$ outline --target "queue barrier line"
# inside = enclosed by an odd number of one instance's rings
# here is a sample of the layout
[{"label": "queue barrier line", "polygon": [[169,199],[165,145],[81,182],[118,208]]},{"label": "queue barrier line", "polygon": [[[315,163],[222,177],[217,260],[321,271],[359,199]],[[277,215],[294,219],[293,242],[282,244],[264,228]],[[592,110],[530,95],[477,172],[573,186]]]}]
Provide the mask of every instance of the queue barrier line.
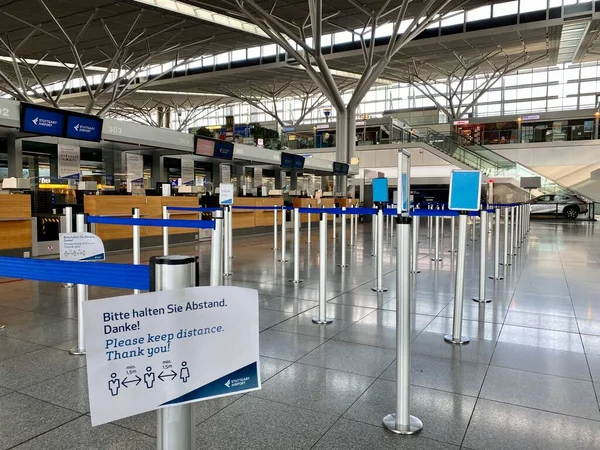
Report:
[{"label": "queue barrier line", "polygon": [[214,229],[215,225],[213,220],[193,220],[171,219],[160,219],[138,218],[109,217],[93,216],[87,216],[87,223],[114,225],[146,226],[153,227],[183,228],[206,229]]},{"label": "queue barrier line", "polygon": [[204,208],[200,207],[174,207],[168,206],[166,211],[180,211],[201,212],[213,212],[221,210],[221,208],[217,207],[208,207]]},{"label": "queue barrier line", "polygon": [[114,263],[69,261],[33,259],[12,257],[0,257],[0,276],[50,282],[68,283],[125,289],[132,289],[149,290],[149,266],[145,265],[118,264]]}]

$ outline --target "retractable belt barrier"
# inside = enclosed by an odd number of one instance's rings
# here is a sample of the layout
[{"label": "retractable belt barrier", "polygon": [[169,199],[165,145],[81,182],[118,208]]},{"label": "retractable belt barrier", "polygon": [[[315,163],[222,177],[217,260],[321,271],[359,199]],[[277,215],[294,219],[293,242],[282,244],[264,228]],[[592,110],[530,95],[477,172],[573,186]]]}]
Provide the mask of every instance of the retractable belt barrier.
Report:
[{"label": "retractable belt barrier", "polygon": [[176,207],[168,206],[167,209],[169,211],[180,211],[201,212],[207,212],[205,213],[221,210],[221,208],[217,207],[208,207],[204,208],[200,207]]},{"label": "retractable belt barrier", "polygon": [[115,225],[146,226],[154,227],[185,228],[210,229],[215,229],[214,221],[210,220],[191,220],[169,219],[132,218],[97,216],[87,216],[87,223]]},{"label": "retractable belt barrier", "polygon": [[41,281],[78,284],[127,289],[149,290],[149,268],[145,265],[137,265],[96,262],[85,262],[32,259],[9,257],[0,257],[0,276],[4,277],[25,279]]}]

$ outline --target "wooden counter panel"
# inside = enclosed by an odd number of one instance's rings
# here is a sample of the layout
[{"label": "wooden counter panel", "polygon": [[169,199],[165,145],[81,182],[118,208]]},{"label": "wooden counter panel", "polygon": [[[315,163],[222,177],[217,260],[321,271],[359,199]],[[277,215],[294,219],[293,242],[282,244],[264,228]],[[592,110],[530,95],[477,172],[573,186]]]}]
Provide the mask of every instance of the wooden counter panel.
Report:
[{"label": "wooden counter panel", "polygon": [[[319,208],[320,206],[315,198],[295,198],[293,204],[294,208]],[[319,214],[311,214],[311,222],[319,222]],[[308,223],[308,214],[301,214],[301,223]]]},{"label": "wooden counter panel", "polygon": [[[96,224],[96,235],[104,241],[114,240],[119,239],[133,239],[133,227],[125,225],[116,225]],[[140,227],[140,238],[145,236],[145,227]]]},{"label": "wooden counter panel", "polygon": [[248,210],[250,211],[236,211],[235,209],[232,215],[233,225],[233,229],[249,228],[253,228],[256,226],[255,217],[259,212]]},{"label": "wooden counter panel", "polygon": [[[22,194],[10,194],[6,195],[0,195],[0,218],[22,218],[31,217],[31,199],[30,195]],[[20,248],[19,246],[14,248]]]},{"label": "wooden counter panel", "polygon": [[32,247],[31,230],[31,223],[30,219],[25,221],[12,221],[0,222],[0,250],[28,248]]}]

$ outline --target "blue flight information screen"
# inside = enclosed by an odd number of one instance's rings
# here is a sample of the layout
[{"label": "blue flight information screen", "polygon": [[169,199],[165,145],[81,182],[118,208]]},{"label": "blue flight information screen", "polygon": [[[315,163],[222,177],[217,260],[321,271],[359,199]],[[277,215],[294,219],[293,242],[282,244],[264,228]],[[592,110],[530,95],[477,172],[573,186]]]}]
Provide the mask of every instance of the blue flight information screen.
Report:
[{"label": "blue flight information screen", "polygon": [[69,114],[67,120],[66,138],[99,142],[101,138],[103,119],[92,116],[82,116]]},{"label": "blue flight information screen", "polygon": [[64,133],[65,121],[65,113],[61,111],[49,109],[32,105],[22,104],[21,130],[22,132],[45,135],[62,137]]},{"label": "blue flight information screen", "polygon": [[213,157],[216,158],[228,160],[232,160],[234,152],[234,144],[228,141],[216,140],[215,144]]}]

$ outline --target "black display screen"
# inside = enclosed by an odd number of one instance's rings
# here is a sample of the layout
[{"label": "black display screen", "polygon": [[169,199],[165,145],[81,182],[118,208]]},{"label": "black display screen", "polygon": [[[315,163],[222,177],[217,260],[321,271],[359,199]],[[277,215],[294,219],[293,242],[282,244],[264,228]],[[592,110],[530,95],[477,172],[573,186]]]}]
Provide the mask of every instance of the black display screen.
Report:
[{"label": "black display screen", "polygon": [[295,163],[295,155],[283,152],[281,154],[281,168],[292,169],[294,169]]},{"label": "black display screen", "polygon": [[333,174],[336,175],[348,175],[349,171],[349,165],[344,163],[337,162],[333,162]]},{"label": "black display screen", "polygon": [[299,155],[294,155],[294,159],[293,168],[300,171],[304,169],[305,159],[303,156]]},{"label": "black display screen", "polygon": [[195,149],[194,153],[199,156],[213,157],[219,159],[232,160],[234,152],[234,144],[230,142],[221,140],[197,136],[195,138]]}]

